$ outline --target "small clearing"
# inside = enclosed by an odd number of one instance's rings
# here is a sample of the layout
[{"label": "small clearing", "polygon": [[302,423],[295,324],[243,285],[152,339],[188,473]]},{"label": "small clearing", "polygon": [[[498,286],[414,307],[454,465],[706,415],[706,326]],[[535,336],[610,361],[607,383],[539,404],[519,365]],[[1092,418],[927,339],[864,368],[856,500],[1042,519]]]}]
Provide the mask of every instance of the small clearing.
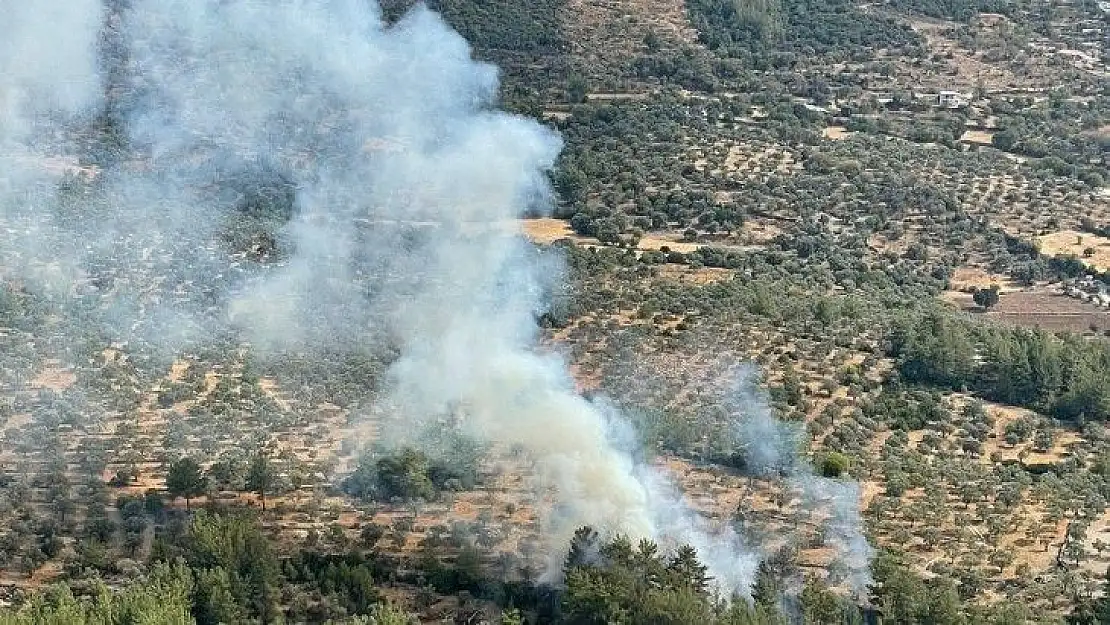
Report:
[{"label": "small clearing", "polygon": [[564,220],[551,218],[540,218],[538,219],[527,219],[520,222],[522,230],[527,237],[534,242],[542,244],[549,244],[564,238],[578,238],[570,227],[568,222]]},{"label": "small clearing", "polygon": [[[532,241],[539,244],[550,244],[561,239],[569,239],[580,245],[595,246],[603,245],[594,238],[577,235],[571,228],[567,221],[553,218],[521,219],[520,224],[521,231]],[[680,235],[657,234],[645,236],[640,239],[637,249],[644,250],[659,250],[665,247],[670,251],[680,252],[684,254],[693,252],[700,248],[702,244],[680,240]]]},{"label": "small clearing", "polygon": [[998,285],[1002,293],[1017,290],[1008,277],[1000,274],[991,273],[980,268],[964,266],[956,268],[949,282],[949,288],[955,291],[969,291],[976,288],[988,288],[993,285]]},{"label": "small clearing", "polygon": [[1101,271],[1105,271],[1110,268],[1110,239],[1092,234],[1071,230],[1064,230],[1039,237],[1038,241],[1042,253],[1049,256],[1062,255],[1073,255],[1092,268]]},{"label": "small clearing", "polygon": [[56,391],[62,391],[73,385],[76,381],[76,375],[71,371],[61,368],[57,362],[51,363],[32,380],[30,384],[32,388],[49,389]]},{"label": "small clearing", "polygon": [[992,145],[994,133],[985,131],[975,130],[966,130],[961,136],[959,140],[962,142],[980,145]]}]

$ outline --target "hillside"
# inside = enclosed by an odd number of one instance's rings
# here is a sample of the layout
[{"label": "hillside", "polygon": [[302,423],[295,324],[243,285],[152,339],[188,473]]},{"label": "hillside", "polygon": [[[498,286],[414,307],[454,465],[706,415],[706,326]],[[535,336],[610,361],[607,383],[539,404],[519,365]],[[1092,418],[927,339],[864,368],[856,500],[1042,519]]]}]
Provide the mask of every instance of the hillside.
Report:
[{"label": "hillside", "polygon": [[1100,623],[1110,607],[1105,581],[1110,560],[1110,264],[1110,107],[1104,7],[1098,2],[853,0],[432,0],[383,0],[380,7],[227,3],[215,6],[81,0],[65,23],[73,49],[39,49],[64,3],[15,15],[0,37],[12,42],[0,66],[0,284],[0,623],[50,623],[79,612],[74,623],[548,623]]}]

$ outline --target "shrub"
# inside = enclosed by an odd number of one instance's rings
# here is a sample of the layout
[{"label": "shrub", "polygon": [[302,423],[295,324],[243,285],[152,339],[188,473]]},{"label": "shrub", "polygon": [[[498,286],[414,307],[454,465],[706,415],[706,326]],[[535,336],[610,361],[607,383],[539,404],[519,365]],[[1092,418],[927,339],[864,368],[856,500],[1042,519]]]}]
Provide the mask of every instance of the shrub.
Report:
[{"label": "shrub", "polygon": [[839,477],[847,471],[850,463],[848,458],[844,455],[837,452],[830,452],[821,459],[819,469],[822,476],[830,478],[835,478]]}]

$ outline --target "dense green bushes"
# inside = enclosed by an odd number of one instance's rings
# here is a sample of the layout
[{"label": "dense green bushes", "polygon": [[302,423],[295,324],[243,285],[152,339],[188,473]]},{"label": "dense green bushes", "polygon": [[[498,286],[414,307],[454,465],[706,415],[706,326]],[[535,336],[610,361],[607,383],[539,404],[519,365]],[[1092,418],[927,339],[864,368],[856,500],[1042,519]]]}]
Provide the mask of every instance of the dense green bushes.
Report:
[{"label": "dense green bushes", "polygon": [[1092,342],[1070,335],[1057,336],[1043,331],[973,323],[937,311],[919,319],[904,319],[891,331],[889,353],[898,359],[898,371],[904,381],[931,384],[954,390],[970,390],[994,401],[1031,408],[1064,419],[1072,420],[1084,418],[1102,420],[1110,419],[1110,347],[1101,342]]},{"label": "dense green bushes", "polygon": [[[563,4],[563,0],[536,0],[532,1],[510,0],[430,0],[427,4],[429,8],[441,14],[448,23],[465,37],[469,43],[481,49],[523,52],[537,52],[552,53],[560,51],[563,46],[557,12]],[[383,11],[387,19],[395,20],[414,4],[414,0],[385,0],[382,4]]]},{"label": "dense green bushes", "polygon": [[752,609],[745,602],[735,602],[730,605],[717,602],[709,591],[709,580],[693,549],[686,547],[671,555],[661,554],[655,544],[643,540],[636,548],[625,538],[603,543],[593,531],[585,528],[575,536],[566,565],[566,590],[562,598],[563,622],[578,624],[597,624],[619,622],[648,625],[655,624],[719,623],[724,624],[775,623],[780,618],[776,611],[763,612]]},{"label": "dense green bushes", "polygon": [[1102,186],[1110,172],[1105,156],[1110,141],[1105,133],[1097,131],[1103,125],[1110,110],[1110,102],[1104,97],[1094,97],[1088,102],[1072,97],[1064,87],[1050,92],[1046,101],[1041,103],[1030,101],[991,103],[1003,112],[999,120],[1000,130],[993,135],[992,144],[999,149],[1024,155],[1033,158],[1035,168],[1053,175],[1076,178],[1092,188]]},{"label": "dense green bushes", "polygon": [[196,589],[190,570],[180,562],[156,565],[143,581],[134,583],[121,591],[113,592],[102,582],[95,582],[87,590],[85,598],[76,598],[70,587],[63,585],[56,586],[36,595],[26,604],[15,610],[0,611],[0,625],[192,625],[198,622],[190,614],[190,596]]},{"label": "dense green bushes", "polygon": [[[501,611],[501,622],[586,624],[620,622],[645,625],[666,624],[778,625],[790,622],[783,611],[799,616],[807,623],[862,623],[865,612],[815,578],[807,578],[798,593],[782,594],[798,571],[774,556],[759,567],[752,603],[738,597],[728,601],[715,592],[713,582],[694,550],[687,545],[668,552],[646,539],[635,545],[625,537],[604,538],[590,528],[580,528],[573,539],[563,568],[564,588],[541,587],[528,580],[504,583],[487,577],[479,562],[448,564],[433,559],[431,569],[411,571],[372,552],[326,553],[304,550],[279,562],[258,524],[247,518],[200,514],[176,537],[168,537],[162,548],[171,547],[180,554],[154,564],[143,578],[115,591],[99,582],[59,585],[35,594],[21,606],[0,611],[0,625],[235,625],[264,622],[402,625],[412,622],[406,611],[381,603],[381,581],[386,578],[431,582],[442,594],[467,589],[488,602],[487,607],[460,606],[459,617],[490,619],[490,609]],[[924,580],[893,554],[883,554],[876,562],[870,613],[896,622],[959,625],[972,622],[1017,623],[1029,615],[1011,604],[988,610],[965,604],[952,582],[943,578]],[[1103,609],[1096,601],[1091,610]]]},{"label": "dense green bushes", "polygon": [[890,5],[899,10],[918,13],[936,18],[966,22],[978,13],[997,13],[1008,14],[1013,8],[1013,3],[1008,0],[893,0]]},{"label": "dense green bushes", "polygon": [[804,0],[781,3],[727,0],[693,0],[687,4],[691,19],[703,42],[712,49],[729,56],[767,58],[777,52],[832,54],[869,56],[879,48],[904,49],[920,43],[917,37],[908,27],[893,20],[863,11],[843,0]]},{"label": "dense green bushes", "polygon": [[[156,541],[152,565],[144,577],[115,592],[99,581],[88,583],[76,581],[35,594],[24,605],[12,610],[0,611],[0,625],[242,625],[249,623],[302,622],[407,624],[411,620],[405,612],[383,605],[373,574],[382,571],[382,562],[355,552],[337,557],[306,551],[280,562],[256,520],[248,517],[202,513],[198,513],[179,533],[171,532]],[[375,615],[377,620],[342,620],[349,615]]]},{"label": "dense green bushes", "polygon": [[479,456],[477,450],[464,444],[447,450],[443,456],[431,457],[423,451],[412,447],[403,447],[395,451],[367,453],[362,457],[356,470],[343,483],[343,491],[354,497],[387,501],[396,498],[408,500],[433,500],[440,492],[472,488],[478,481],[477,469]]}]

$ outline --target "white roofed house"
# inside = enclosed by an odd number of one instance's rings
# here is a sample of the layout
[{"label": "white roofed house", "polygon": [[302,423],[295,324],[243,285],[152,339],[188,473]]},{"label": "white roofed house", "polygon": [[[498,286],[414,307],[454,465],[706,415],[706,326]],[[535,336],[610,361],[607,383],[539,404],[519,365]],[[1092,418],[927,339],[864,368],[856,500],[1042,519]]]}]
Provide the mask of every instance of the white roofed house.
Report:
[{"label": "white roofed house", "polygon": [[937,105],[946,108],[959,108],[965,106],[969,103],[970,98],[964,94],[957,91],[949,90],[942,90],[937,95]]}]

